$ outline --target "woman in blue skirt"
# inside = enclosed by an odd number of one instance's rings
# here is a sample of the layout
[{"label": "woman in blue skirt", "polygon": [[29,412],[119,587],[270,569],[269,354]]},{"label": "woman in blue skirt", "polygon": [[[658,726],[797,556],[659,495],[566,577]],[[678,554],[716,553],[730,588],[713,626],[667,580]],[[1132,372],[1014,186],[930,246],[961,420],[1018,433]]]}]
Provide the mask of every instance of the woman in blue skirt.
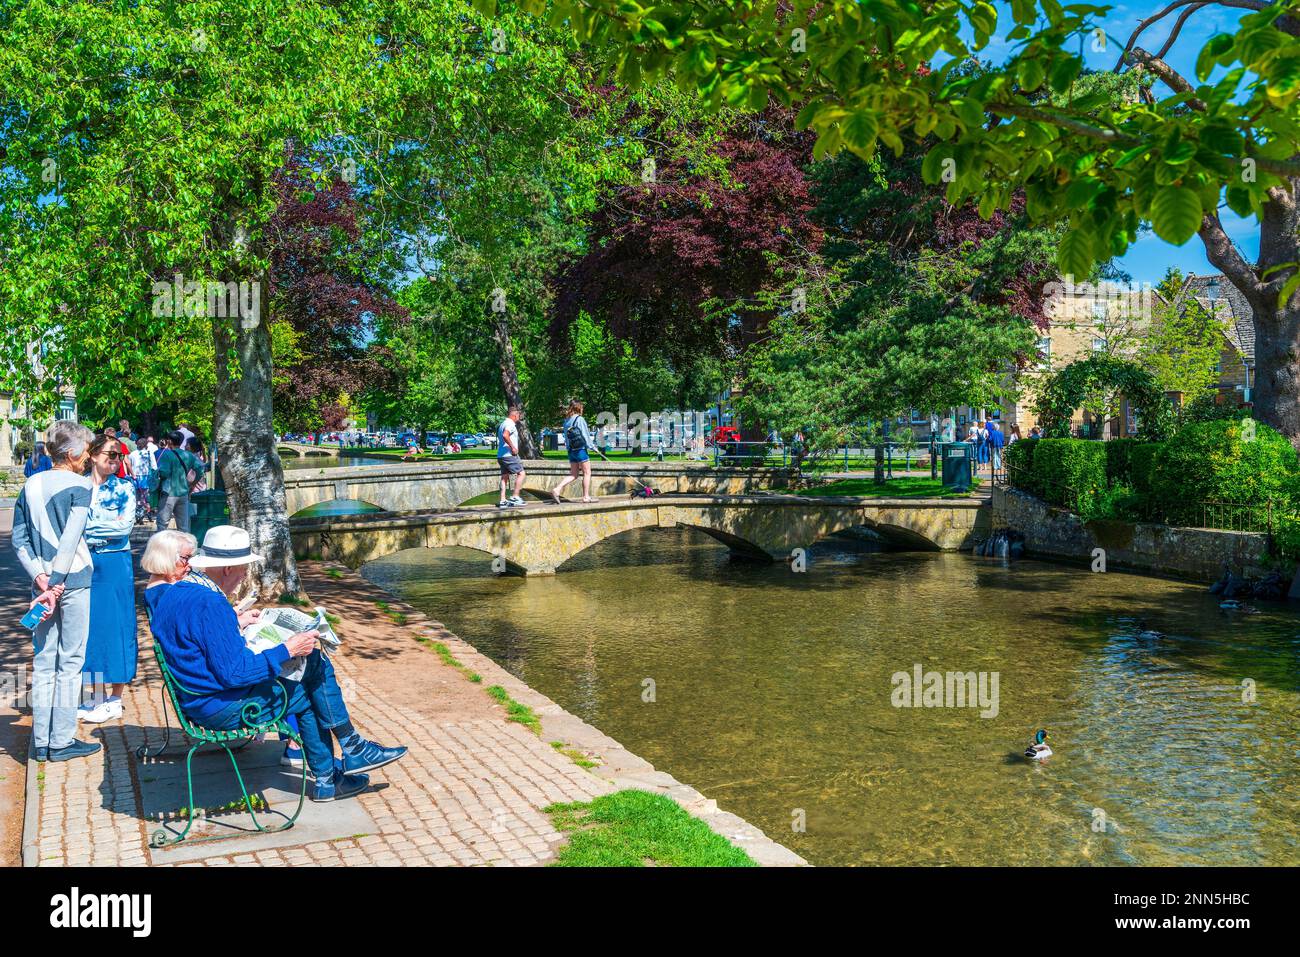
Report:
[{"label": "woman in blue skirt", "polygon": [[[136,518],[136,490],[130,480],[117,477],[121,454],[119,441],[102,435],[91,444],[89,472],[93,488],[91,510],[84,534],[94,562],[90,599],[90,630],[83,672],[83,682],[91,686],[91,699],[81,706],[77,715],[81,721],[99,723],[123,716],[121,696],[126,684],[135,679],[137,662],[137,630],[133,568],[129,537]],[[96,695],[95,685],[106,686]]]}]

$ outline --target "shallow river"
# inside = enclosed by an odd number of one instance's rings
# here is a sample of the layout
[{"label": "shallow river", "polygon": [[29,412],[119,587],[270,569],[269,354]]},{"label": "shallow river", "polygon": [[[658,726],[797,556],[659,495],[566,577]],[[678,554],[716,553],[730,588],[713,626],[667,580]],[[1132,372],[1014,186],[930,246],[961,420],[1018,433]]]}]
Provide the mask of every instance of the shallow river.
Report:
[{"label": "shallow river", "polygon": [[[1300,613],[1264,602],[1254,615],[1222,611],[1204,588],[1161,579],[1027,561],[1007,563],[952,554],[883,552],[832,539],[818,545],[806,573],[730,560],[725,548],[696,531],[651,529],[626,533],[583,552],[553,578],[493,577],[486,555],[465,549],[407,551],[370,564],[364,574],[438,619],[533,687],[817,864],[1300,864]],[[894,675],[922,671],[987,673],[985,707],[900,707]],[[1039,726],[1056,754],[1042,765],[1019,757]],[[998,678],[995,717],[991,679]]]}]

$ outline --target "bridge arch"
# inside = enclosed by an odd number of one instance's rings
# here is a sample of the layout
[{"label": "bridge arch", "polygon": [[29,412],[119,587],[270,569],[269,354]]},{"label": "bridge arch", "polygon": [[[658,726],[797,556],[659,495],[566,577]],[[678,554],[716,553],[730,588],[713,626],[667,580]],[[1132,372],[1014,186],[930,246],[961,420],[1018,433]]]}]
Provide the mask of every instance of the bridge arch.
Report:
[{"label": "bridge arch", "polygon": [[602,503],[594,506],[534,507],[527,509],[481,509],[417,513],[356,515],[295,520],[292,528],[296,555],[337,559],[355,567],[379,557],[410,548],[456,545],[472,548],[503,559],[508,569],[529,574],[552,574],[566,562],[602,540],[636,528],[685,526],[708,534],[742,556],[786,561],[795,548],[807,548],[818,540],[855,526],[874,528],[887,538],[911,548],[952,549],[964,547],[974,531],[977,503],[872,503],[861,500],[826,501],[760,497],[727,498],[684,497]]},{"label": "bridge arch", "polygon": [[296,519],[322,517],[335,515],[344,516],[382,513],[388,511],[377,504],[360,499],[352,498],[330,498],[306,506],[290,515],[290,519]]}]

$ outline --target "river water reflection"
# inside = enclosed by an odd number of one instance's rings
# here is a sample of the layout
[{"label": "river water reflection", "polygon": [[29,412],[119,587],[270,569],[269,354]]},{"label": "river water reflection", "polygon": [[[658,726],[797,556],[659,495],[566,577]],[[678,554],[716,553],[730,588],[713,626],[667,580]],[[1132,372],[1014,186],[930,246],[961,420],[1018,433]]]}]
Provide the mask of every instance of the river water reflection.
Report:
[{"label": "river water reflection", "polygon": [[[734,561],[716,541],[692,531],[651,529],[626,533],[583,552],[553,578],[493,577],[487,555],[463,549],[407,551],[367,565],[365,575],[438,619],[532,686],[817,864],[1300,864],[1300,694],[1300,613],[1265,603],[1255,616],[1224,612],[1201,586],[1029,561],[1009,563],[952,554],[881,552],[830,539],[815,547],[807,573]],[[903,708],[891,704],[893,674],[923,670],[999,673],[997,717],[970,708]],[[1018,757],[1037,727],[1048,728],[1055,756],[1040,767]],[[644,701],[645,678],[654,681],[654,702]]]}]

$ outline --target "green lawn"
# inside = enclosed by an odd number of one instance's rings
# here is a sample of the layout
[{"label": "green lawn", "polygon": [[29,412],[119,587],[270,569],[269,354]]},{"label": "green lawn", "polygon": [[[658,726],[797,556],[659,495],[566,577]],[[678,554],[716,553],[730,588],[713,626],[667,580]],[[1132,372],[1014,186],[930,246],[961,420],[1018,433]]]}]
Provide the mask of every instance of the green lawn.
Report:
[{"label": "green lawn", "polygon": [[[969,493],[954,492],[944,488],[941,480],[924,477],[900,477],[878,484],[869,478],[844,479],[800,491],[794,494],[813,497],[840,496],[891,498],[923,498],[938,497],[945,498],[968,497]],[[972,482],[972,488],[978,487],[981,480],[977,478]]]},{"label": "green lawn", "polygon": [[702,821],[691,816],[672,799],[640,790],[629,789],[596,798],[590,802],[551,805],[545,809],[557,829],[569,834],[569,840],[551,866],[590,867],[630,867],[653,866],[688,867],[747,867],[758,866],[747,854],[713,831]]}]

